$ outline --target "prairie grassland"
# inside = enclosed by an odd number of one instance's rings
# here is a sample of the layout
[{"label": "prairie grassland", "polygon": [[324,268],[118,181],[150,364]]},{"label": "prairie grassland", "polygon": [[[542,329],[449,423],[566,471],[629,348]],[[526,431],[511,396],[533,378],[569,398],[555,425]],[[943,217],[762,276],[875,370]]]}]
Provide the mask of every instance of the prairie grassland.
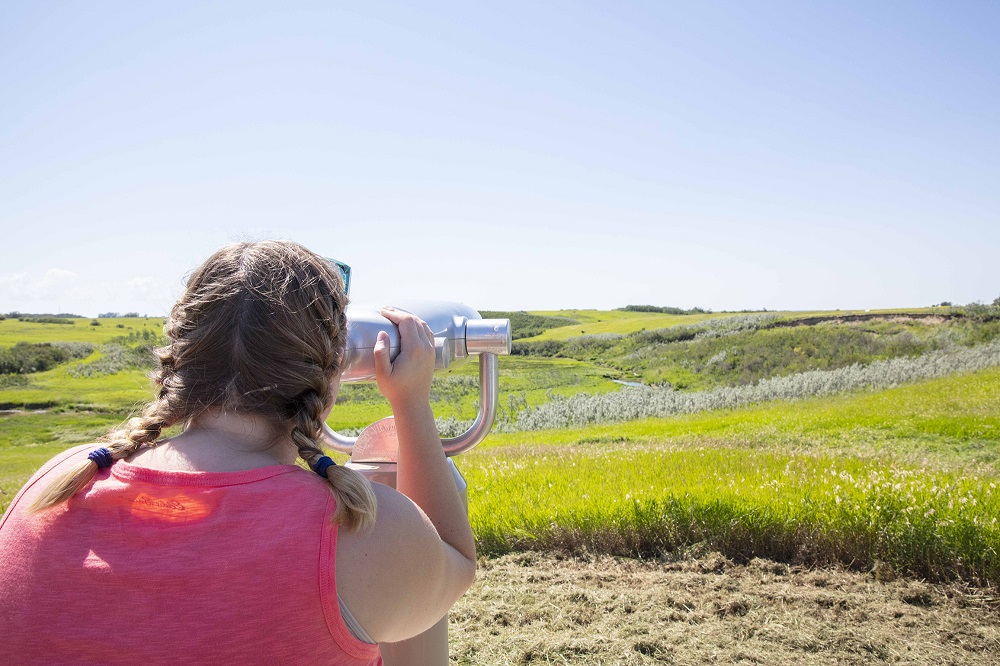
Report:
[{"label": "prairie grassland", "polygon": [[147,370],[129,370],[98,378],[72,376],[70,372],[72,365],[30,375],[25,384],[0,389],[0,409],[24,409],[69,408],[87,411],[111,411],[124,413],[134,409],[138,405],[152,399],[153,393]]},{"label": "prairie grassland", "polygon": [[[705,320],[736,316],[747,313],[732,313],[728,312],[680,315],[619,310],[609,310],[570,309],[566,310],[531,310],[530,314],[552,317],[568,317],[580,323],[550,329],[528,339],[532,341],[553,340],[564,340],[583,335],[618,334],[622,335],[643,330],[653,330],[687,324],[695,324]],[[820,311],[798,312],[774,312],[766,313],[783,318],[791,317],[840,316],[859,314],[883,315],[921,313],[946,312],[946,308],[909,308],[866,311]]]},{"label": "prairie grassland", "polygon": [[[1000,579],[997,482],[1000,447],[1000,370],[991,369],[918,382],[890,390],[808,398],[811,390],[761,404],[710,404],[701,413],[580,426],[570,419],[556,429],[495,435],[458,461],[470,482],[470,513],[483,553],[494,555],[528,549],[637,555],[674,552],[700,543],[738,560],[761,556],[812,564],[838,561],[858,568],[881,566],[918,576],[996,584]],[[110,375],[76,376],[71,370],[94,359],[84,360],[26,376],[22,383],[0,389],[0,403],[18,410],[0,415],[0,499],[5,507],[17,487],[48,457],[65,447],[98,437],[152,395],[144,370],[127,369]],[[561,404],[619,395],[615,371],[594,360],[511,357],[501,361],[502,415],[510,425],[522,414],[562,408]],[[435,412],[458,422],[476,414],[475,363],[469,363],[435,379]],[[370,385],[345,386],[329,423],[338,430],[351,431],[389,413]],[[889,360],[944,369],[937,375],[963,369],[927,356]],[[918,374],[880,384],[837,384],[836,390],[886,386],[927,376]],[[63,340],[69,325],[44,325],[51,341]],[[647,313],[611,312],[609,322]],[[885,374],[878,367],[847,372]],[[592,314],[571,310],[575,320]],[[108,326],[111,339],[124,331]],[[807,372],[786,379],[801,383]]]},{"label": "prairie grassland", "polygon": [[593,335],[609,333],[624,334],[646,329],[665,328],[681,324],[695,323],[702,320],[727,315],[721,314],[701,314],[681,315],[613,310],[609,311],[589,310],[557,310],[555,311],[531,311],[531,313],[544,316],[565,317],[577,320],[578,324],[549,329],[538,335],[529,339],[533,341],[544,340],[563,340],[582,335]]},{"label": "prairie grassland", "polygon": [[919,356],[927,352],[986,343],[1000,336],[1000,312],[990,310],[987,321],[979,320],[976,312],[960,316],[900,316],[866,315],[864,320],[845,320],[841,317],[811,318],[798,315],[785,317],[775,313],[731,314],[673,326],[629,332],[580,335],[563,340],[545,340],[538,336],[514,342],[513,353],[521,356],[570,358],[595,362],[649,385],[667,386],[680,390],[702,390],[723,386],[742,386],[762,380],[814,370],[827,370],[892,358]]},{"label": "prairie grassland", "polygon": [[837,562],[866,570],[878,564],[902,573],[934,579],[961,579],[993,584],[1000,582],[1000,468],[1000,370],[989,370],[969,375],[947,377],[874,394],[859,394],[607,426],[502,435],[459,459],[470,486],[470,513],[483,553],[495,555],[518,550],[550,550],[648,556],[701,544],[742,562],[758,556],[810,564]]},{"label": "prairie grassland", "polygon": [[162,330],[164,321],[162,317],[151,317],[147,318],[131,318],[99,319],[100,326],[90,326],[92,320],[83,318],[69,320],[73,324],[60,324],[24,322],[9,318],[0,321],[0,346],[9,346],[19,342],[83,342],[100,344],[133,331],[149,330],[159,334]]}]

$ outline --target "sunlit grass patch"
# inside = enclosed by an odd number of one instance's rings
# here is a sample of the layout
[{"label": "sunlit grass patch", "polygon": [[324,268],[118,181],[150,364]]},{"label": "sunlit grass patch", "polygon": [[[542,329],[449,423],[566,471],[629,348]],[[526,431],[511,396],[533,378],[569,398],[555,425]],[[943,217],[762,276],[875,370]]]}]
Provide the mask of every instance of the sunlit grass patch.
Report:
[{"label": "sunlit grass patch", "polygon": [[[43,343],[48,342],[82,342],[100,344],[128,333],[147,330],[160,335],[165,321],[161,316],[146,318],[121,318],[92,320],[85,318],[69,319],[73,324],[57,324],[22,321],[12,318],[0,320],[0,346],[9,346],[19,342]],[[97,321],[100,325],[91,325],[91,321]]]},{"label": "sunlit grass patch", "polygon": [[1000,580],[1000,495],[996,488],[999,479],[992,471],[964,473],[898,465],[886,460],[724,446],[699,446],[595,444],[552,448],[517,447],[488,449],[465,456],[461,465],[470,486],[470,516],[481,548],[487,555],[527,549],[589,550],[624,555],[652,555],[700,543],[734,558],[766,557],[813,564],[839,562],[864,569],[882,561],[905,573],[936,578],[961,578],[995,582]]},{"label": "sunlit grass patch", "polygon": [[[745,314],[728,312],[678,315],[652,312],[639,312],[620,310],[588,310],[572,309],[568,310],[532,310],[530,314],[552,317],[570,317],[579,323],[550,329],[529,339],[536,341],[543,340],[565,340],[579,335],[625,334],[686,324],[694,324],[709,319],[738,316]],[[783,318],[794,318],[824,316],[843,316],[855,314],[886,315],[896,314],[945,312],[944,308],[904,308],[870,311],[852,311],[776,312],[768,313]]]},{"label": "sunlit grass patch", "polygon": [[563,340],[582,335],[592,335],[608,333],[623,334],[644,330],[650,330],[678,325],[695,323],[706,319],[727,316],[726,314],[700,314],[678,315],[659,313],[637,312],[615,310],[609,311],[587,310],[560,310],[556,311],[531,311],[534,315],[570,317],[580,323],[549,329],[529,340]]},{"label": "sunlit grass patch", "polygon": [[75,376],[71,373],[74,363],[43,372],[28,375],[29,383],[23,386],[15,386],[0,390],[0,409],[35,409],[83,405],[96,407],[103,410],[117,410],[128,409],[152,399],[153,392],[148,370],[132,369],[97,377]]}]

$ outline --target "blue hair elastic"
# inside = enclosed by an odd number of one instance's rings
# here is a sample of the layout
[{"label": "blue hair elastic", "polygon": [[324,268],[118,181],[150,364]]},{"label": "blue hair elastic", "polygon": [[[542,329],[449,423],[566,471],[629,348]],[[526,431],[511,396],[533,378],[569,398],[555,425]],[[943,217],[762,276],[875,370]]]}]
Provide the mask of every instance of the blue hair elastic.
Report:
[{"label": "blue hair elastic", "polygon": [[327,471],[330,466],[335,466],[336,464],[329,456],[322,456],[313,466],[313,470],[322,477],[327,478]]},{"label": "blue hair elastic", "polygon": [[111,451],[107,447],[102,447],[92,451],[88,456],[88,459],[96,463],[99,469],[110,467],[114,461]]}]

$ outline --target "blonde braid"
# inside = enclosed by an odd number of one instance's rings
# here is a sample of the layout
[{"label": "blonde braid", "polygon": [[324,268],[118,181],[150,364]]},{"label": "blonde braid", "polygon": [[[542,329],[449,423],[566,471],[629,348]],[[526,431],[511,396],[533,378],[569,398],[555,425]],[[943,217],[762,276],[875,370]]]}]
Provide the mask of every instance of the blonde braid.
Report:
[{"label": "blonde braid", "polygon": [[[325,477],[329,482],[337,502],[334,517],[335,521],[349,531],[368,529],[375,522],[377,506],[376,499],[370,484],[366,478],[354,471],[339,465],[327,466]],[[303,408],[296,414],[296,424],[292,431],[291,436],[297,447],[299,455],[311,469],[315,469],[315,465],[325,454],[316,441],[322,426],[320,416],[327,406],[318,392],[310,391],[303,396]]]},{"label": "blonde braid", "polygon": [[[142,416],[130,419],[123,428],[113,431],[103,438],[104,447],[110,452],[112,460],[117,460],[127,457],[144,444],[155,441],[160,435],[163,429],[171,424],[160,411],[167,411],[167,401],[160,392],[162,397],[147,407]],[[54,479],[32,503],[27,510],[31,513],[38,512],[66,501],[91,482],[99,468],[96,462],[88,458],[71,467]]]}]

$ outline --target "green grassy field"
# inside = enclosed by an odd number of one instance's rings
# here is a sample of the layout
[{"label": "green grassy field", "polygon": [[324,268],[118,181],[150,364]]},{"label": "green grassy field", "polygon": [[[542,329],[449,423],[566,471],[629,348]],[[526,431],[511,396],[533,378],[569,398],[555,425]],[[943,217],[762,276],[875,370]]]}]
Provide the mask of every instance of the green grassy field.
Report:
[{"label": "green grassy field", "polygon": [[1000,580],[1000,490],[1000,369],[929,381],[885,391],[763,405],[752,408],[567,430],[497,435],[459,461],[470,483],[471,513],[482,549],[491,554],[526,549],[564,549],[645,556],[702,543],[738,560],[758,556],[812,563],[836,561],[867,569],[879,561],[914,575],[937,578],[961,577],[994,582]]},{"label": "green grassy field", "polygon": [[[8,346],[18,342],[84,342],[100,344],[133,331],[149,330],[159,333],[163,330],[163,317],[144,318],[90,319],[81,318],[68,320],[72,324],[59,324],[24,322],[9,318],[0,321],[0,346]],[[91,326],[92,321],[100,322],[100,326]]]},{"label": "green grassy field", "polygon": [[614,310],[610,311],[586,310],[558,310],[556,311],[532,311],[532,313],[545,316],[566,317],[577,320],[579,324],[569,325],[551,329],[529,339],[532,340],[563,340],[582,335],[592,335],[606,333],[624,334],[645,329],[664,328],[687,323],[695,323],[702,320],[724,315],[705,314],[677,315]]},{"label": "green grassy field", "polygon": [[[567,317],[578,321],[578,324],[562,326],[549,329],[538,335],[527,339],[532,341],[551,340],[565,340],[582,335],[617,334],[623,335],[644,330],[651,330],[687,324],[694,324],[710,319],[739,316],[746,313],[714,313],[681,315],[615,310],[610,311],[570,309],[563,310],[531,311],[531,314],[554,317]],[[944,312],[948,308],[910,308],[864,311],[856,310],[834,311],[778,312],[768,313],[783,318],[828,316],[832,317],[861,314],[882,315]]]},{"label": "green grassy field", "polygon": [[[920,577],[1000,584],[1000,385],[1000,368],[918,382],[879,392],[864,391],[793,401],[773,401],[740,409],[546,431],[497,433],[457,461],[470,483],[470,513],[481,551],[488,556],[529,549],[645,556],[699,546],[714,549],[738,561],[760,556],[811,564],[837,562],[860,569],[882,566]],[[65,447],[92,440],[118,423],[150,395],[144,370],[129,370],[109,375],[76,378],[68,370],[85,359],[25,377],[29,385],[0,388],[0,403],[19,407],[0,415],[0,503],[5,508],[20,485],[41,463]],[[502,407],[513,411],[563,395],[615,391],[613,360],[528,357],[501,358]],[[476,413],[476,363],[467,363],[435,378],[435,414],[468,420]],[[341,431],[361,427],[389,412],[371,384],[345,386],[329,423]],[[43,329],[8,321],[3,331],[12,345],[20,329],[35,342],[64,340],[79,333],[66,324]],[[637,313],[563,311],[537,314],[608,319],[593,323],[634,327]],[[655,315],[690,320],[693,315]]]}]

